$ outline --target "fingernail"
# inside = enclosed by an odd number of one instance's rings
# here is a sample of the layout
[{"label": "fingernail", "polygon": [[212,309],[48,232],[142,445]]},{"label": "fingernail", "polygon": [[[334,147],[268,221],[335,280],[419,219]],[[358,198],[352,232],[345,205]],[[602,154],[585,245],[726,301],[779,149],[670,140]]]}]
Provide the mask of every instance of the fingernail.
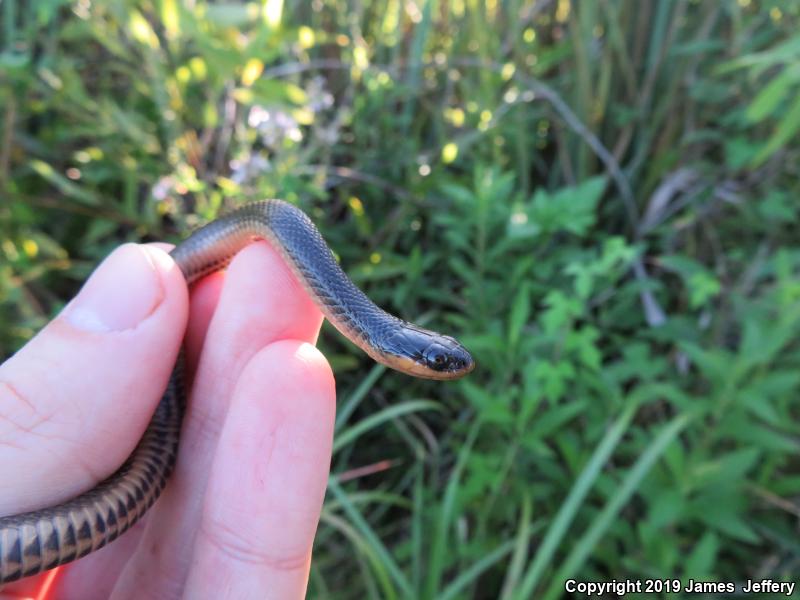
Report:
[{"label": "fingernail", "polygon": [[132,244],[125,244],[113,252],[94,272],[76,297],[66,307],[63,317],[78,329],[95,332],[121,331],[133,328],[153,312],[164,298],[164,290],[159,272],[159,251]]}]

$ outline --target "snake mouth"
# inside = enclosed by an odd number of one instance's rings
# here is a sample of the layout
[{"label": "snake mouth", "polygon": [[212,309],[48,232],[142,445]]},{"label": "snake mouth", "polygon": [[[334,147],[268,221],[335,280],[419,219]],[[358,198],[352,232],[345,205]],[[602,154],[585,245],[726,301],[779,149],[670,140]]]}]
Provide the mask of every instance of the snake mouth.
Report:
[{"label": "snake mouth", "polygon": [[471,372],[475,367],[475,362],[470,358],[468,362],[463,366],[456,369],[440,370],[436,370],[421,362],[412,358],[403,356],[388,356],[384,355],[381,360],[385,364],[396,370],[416,377],[434,380],[453,380],[461,378]]}]

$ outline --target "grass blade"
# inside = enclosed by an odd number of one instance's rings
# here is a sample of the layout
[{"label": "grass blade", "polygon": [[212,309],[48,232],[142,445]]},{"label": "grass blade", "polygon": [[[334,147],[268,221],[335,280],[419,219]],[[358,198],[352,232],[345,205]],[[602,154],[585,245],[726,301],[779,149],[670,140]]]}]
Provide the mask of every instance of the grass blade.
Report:
[{"label": "grass blade", "polygon": [[368,392],[386,370],[386,366],[376,364],[349,397],[337,410],[335,425],[335,431],[338,432],[344,425],[350,416],[355,410]]},{"label": "grass blade", "polygon": [[448,535],[452,519],[458,490],[462,474],[471,453],[474,442],[481,427],[481,420],[476,420],[470,430],[466,440],[460,451],[456,464],[451,474],[439,512],[433,540],[431,546],[431,555],[429,559],[430,566],[427,579],[424,598],[434,598],[441,582],[445,564],[445,556],[448,551]]},{"label": "grass blade", "polygon": [[[471,584],[484,572],[497,563],[514,549],[519,546],[519,539],[517,540],[509,540],[479,560],[469,567],[463,570],[459,576],[440,594],[436,596],[436,600],[450,600],[457,597],[465,588]],[[523,538],[526,545],[532,535],[538,531],[544,523],[540,522],[535,527],[527,526],[527,535]]]},{"label": "grass blade", "polygon": [[592,525],[577,544],[552,580],[543,599],[550,600],[558,597],[562,593],[563,581],[575,574],[584,563],[592,550],[641,482],[664,451],[690,421],[690,414],[683,414],[676,417],[660,431],[652,443],[636,462],[615,494],[607,503],[600,515],[594,520]]},{"label": "grass blade", "polygon": [[546,533],[545,537],[524,577],[516,598],[529,598],[536,587],[545,568],[550,563],[556,549],[563,539],[569,526],[577,512],[583,500],[627,428],[639,404],[632,401],[617,419],[596,448],[591,458],[583,471],[574,484],[566,500]]},{"label": "grass blade", "polygon": [[345,513],[364,540],[366,546],[375,556],[381,569],[385,569],[406,598],[414,597],[410,583],[390,554],[356,506],[350,501],[346,492],[334,479],[329,478],[328,488],[340,503]]},{"label": "grass blade", "polygon": [[364,433],[398,417],[407,414],[424,410],[441,410],[441,406],[432,401],[416,400],[393,405],[382,410],[363,419],[351,427],[337,435],[333,445],[333,452],[335,453],[353,442]]}]

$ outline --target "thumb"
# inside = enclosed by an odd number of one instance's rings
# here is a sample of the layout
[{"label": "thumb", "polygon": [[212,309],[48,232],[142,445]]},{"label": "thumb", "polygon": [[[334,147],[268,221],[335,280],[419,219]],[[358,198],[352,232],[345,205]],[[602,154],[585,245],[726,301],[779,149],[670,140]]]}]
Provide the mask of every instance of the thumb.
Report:
[{"label": "thumb", "polygon": [[0,515],[12,514],[54,505],[84,491],[114,472],[131,452],[145,428],[166,385],[181,342],[187,318],[188,296],[183,276],[168,254],[155,247],[126,244],[117,249],[98,267],[79,293],[52,322],[0,368],[0,481],[5,482],[0,500]]}]

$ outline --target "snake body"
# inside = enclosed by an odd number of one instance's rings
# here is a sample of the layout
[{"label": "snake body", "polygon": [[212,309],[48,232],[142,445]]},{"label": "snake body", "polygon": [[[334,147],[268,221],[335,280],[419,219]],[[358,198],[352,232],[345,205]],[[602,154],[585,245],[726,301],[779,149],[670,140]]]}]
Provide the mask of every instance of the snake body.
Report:
[{"label": "snake body", "polygon": [[[264,239],[277,249],[316,304],[337,329],[377,361],[414,376],[435,379],[455,379],[471,371],[475,364],[466,349],[453,338],[423,329],[384,312],[368,299],[342,271],[329,248],[309,218],[298,208],[279,200],[267,200],[249,204],[202,227],[175,248],[171,254],[189,285],[206,275],[226,267],[240,249],[255,240]],[[175,465],[186,397],[183,376],[183,359],[180,355],[163,396],[142,438],[130,456],[118,470],[94,488],[60,505],[11,516],[0,517],[0,584],[36,574],[82,557],[114,540],[139,520],[159,497]]]}]

